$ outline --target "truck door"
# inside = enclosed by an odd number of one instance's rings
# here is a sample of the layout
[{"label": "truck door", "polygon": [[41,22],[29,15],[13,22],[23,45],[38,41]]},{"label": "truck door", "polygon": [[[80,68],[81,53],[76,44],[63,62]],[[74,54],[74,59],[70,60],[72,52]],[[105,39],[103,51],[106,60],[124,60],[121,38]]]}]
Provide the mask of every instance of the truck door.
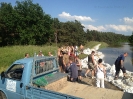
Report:
[{"label": "truck door", "polygon": [[5,73],[5,78],[2,79],[3,88],[5,91],[8,97],[8,99],[24,99],[24,89],[22,85],[23,84],[22,79],[23,72],[24,68],[24,64],[13,64],[15,65],[11,66],[12,67],[8,69]]}]

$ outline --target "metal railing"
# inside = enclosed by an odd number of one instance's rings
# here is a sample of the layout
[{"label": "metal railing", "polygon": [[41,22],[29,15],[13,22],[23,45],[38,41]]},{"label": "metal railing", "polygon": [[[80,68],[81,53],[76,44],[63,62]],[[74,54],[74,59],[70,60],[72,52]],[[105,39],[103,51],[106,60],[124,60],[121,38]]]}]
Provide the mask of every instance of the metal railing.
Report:
[{"label": "metal railing", "polygon": [[31,81],[31,85],[34,77],[35,78],[36,78],[40,76],[41,77],[44,75],[49,74],[55,72],[56,72],[60,69],[58,69],[57,57],[53,56],[47,56],[37,57],[35,54],[34,56],[32,68]]}]

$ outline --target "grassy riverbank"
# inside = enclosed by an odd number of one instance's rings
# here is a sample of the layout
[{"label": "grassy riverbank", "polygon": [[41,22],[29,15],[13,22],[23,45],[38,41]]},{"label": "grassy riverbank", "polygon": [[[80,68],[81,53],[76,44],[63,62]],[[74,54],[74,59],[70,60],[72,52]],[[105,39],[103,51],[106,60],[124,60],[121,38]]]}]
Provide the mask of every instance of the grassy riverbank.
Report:
[{"label": "grassy riverbank", "polygon": [[[100,48],[98,49],[104,48],[110,45],[106,44],[108,43],[102,42],[91,41],[89,42],[85,45],[85,50],[86,48],[90,48],[90,49],[99,44],[101,44]],[[86,58],[88,56],[85,54],[80,54],[79,57],[81,59]]]},{"label": "grassy riverbank", "polygon": [[[27,45],[29,46],[12,46],[0,47],[0,72],[3,71],[4,71],[16,60],[22,58],[24,58],[24,54],[27,53],[31,54],[30,55],[30,56],[34,56],[34,53],[38,53],[39,50],[43,50],[42,51],[45,56],[49,54],[48,53],[50,50],[54,56],[55,54],[56,56],[55,51],[57,51],[57,48],[54,43],[52,46],[47,45],[41,46]],[[91,41],[92,42],[88,42],[85,46],[85,48],[92,48],[96,45],[100,43],[101,43],[100,49],[101,48],[108,46],[107,44],[103,42],[99,42]],[[79,58],[83,58],[87,56],[83,54],[79,56],[81,57]]]}]

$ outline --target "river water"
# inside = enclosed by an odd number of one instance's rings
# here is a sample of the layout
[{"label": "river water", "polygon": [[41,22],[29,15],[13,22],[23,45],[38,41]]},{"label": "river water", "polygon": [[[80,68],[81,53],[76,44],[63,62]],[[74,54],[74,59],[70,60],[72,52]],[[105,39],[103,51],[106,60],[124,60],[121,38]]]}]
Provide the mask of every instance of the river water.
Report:
[{"label": "river water", "polygon": [[108,63],[112,66],[114,63],[116,59],[119,55],[125,53],[123,52],[128,52],[128,56],[126,57],[124,62],[124,66],[128,71],[132,71],[133,73],[133,46],[129,45],[128,43],[124,43],[122,47],[112,48],[114,47],[109,47],[98,50],[98,51],[102,52],[105,56],[103,59],[105,63]]}]

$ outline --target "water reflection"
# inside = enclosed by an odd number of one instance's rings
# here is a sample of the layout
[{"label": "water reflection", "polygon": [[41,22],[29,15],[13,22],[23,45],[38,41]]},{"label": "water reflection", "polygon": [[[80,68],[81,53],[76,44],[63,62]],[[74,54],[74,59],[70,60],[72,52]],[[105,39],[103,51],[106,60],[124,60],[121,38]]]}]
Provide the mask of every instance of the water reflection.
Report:
[{"label": "water reflection", "polygon": [[119,55],[125,53],[123,52],[128,52],[128,55],[125,59],[124,66],[125,66],[127,70],[132,71],[133,71],[133,47],[127,43],[125,43],[125,45],[124,43],[122,47],[115,48],[111,47],[109,47],[99,50],[100,51],[105,55],[104,60],[105,62],[111,64],[109,65],[113,65],[116,59]]}]

